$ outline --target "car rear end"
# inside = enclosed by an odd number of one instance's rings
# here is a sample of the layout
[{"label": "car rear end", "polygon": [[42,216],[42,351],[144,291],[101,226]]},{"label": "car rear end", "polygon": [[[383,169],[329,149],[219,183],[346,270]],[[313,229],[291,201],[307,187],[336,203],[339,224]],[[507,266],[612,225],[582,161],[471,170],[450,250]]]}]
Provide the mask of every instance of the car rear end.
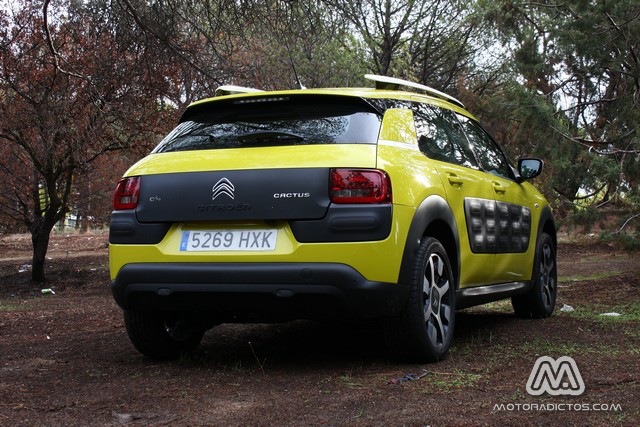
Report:
[{"label": "car rear end", "polygon": [[177,127],[151,153],[128,170],[116,188],[110,232],[110,264],[113,294],[118,304],[127,311],[178,311],[202,313],[220,322],[345,317],[370,318],[393,314],[404,304],[407,290],[397,284],[406,230],[401,230],[411,212],[393,204],[392,177],[379,167],[377,142],[384,112],[359,95],[318,91],[283,92],[228,96],[199,102],[188,108]]}]

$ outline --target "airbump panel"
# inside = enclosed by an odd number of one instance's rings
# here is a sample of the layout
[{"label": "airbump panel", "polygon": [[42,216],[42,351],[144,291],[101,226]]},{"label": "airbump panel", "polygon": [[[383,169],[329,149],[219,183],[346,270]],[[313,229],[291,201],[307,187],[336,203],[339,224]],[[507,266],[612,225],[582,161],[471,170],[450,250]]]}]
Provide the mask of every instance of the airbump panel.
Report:
[{"label": "airbump panel", "polygon": [[530,239],[531,225],[531,210],[524,206],[486,199],[465,198],[465,214],[471,250],[475,253],[521,253],[527,251]]}]

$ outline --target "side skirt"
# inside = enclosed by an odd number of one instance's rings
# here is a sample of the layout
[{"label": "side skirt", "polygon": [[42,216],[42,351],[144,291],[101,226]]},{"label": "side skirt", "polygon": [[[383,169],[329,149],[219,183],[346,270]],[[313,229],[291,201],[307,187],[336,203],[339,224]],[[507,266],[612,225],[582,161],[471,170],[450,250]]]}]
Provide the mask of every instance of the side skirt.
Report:
[{"label": "side skirt", "polygon": [[456,309],[461,309],[483,304],[511,297],[524,294],[530,291],[533,285],[532,281],[524,281],[520,282],[515,282],[460,289],[456,290]]}]

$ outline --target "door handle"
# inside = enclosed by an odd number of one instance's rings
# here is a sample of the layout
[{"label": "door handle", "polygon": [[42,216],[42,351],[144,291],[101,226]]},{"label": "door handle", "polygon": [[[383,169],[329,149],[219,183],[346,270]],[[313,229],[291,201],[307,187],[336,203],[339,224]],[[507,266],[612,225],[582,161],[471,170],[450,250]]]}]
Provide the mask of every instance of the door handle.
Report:
[{"label": "door handle", "polygon": [[464,182],[464,180],[456,175],[451,173],[450,172],[447,176],[449,183],[455,186],[455,185],[462,186]]},{"label": "door handle", "polygon": [[493,187],[495,192],[504,194],[506,192],[507,188],[504,186],[503,186],[496,182],[493,182]]}]

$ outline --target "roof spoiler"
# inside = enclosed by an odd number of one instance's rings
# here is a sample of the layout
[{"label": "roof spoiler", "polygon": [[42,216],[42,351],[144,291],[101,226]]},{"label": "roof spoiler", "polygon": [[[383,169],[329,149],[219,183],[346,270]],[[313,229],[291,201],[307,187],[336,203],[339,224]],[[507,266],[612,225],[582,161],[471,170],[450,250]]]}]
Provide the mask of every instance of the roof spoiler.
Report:
[{"label": "roof spoiler", "polygon": [[462,108],[465,108],[463,103],[457,99],[433,88],[417,83],[406,80],[385,76],[370,74],[367,74],[363,77],[376,83],[376,89],[389,90],[398,90],[400,86],[405,86],[421,90],[432,96],[448,101]]},{"label": "roof spoiler", "polygon": [[221,96],[239,94],[248,93],[261,92],[263,91],[258,89],[252,88],[233,85],[223,85],[218,87],[215,91],[215,96]]}]

